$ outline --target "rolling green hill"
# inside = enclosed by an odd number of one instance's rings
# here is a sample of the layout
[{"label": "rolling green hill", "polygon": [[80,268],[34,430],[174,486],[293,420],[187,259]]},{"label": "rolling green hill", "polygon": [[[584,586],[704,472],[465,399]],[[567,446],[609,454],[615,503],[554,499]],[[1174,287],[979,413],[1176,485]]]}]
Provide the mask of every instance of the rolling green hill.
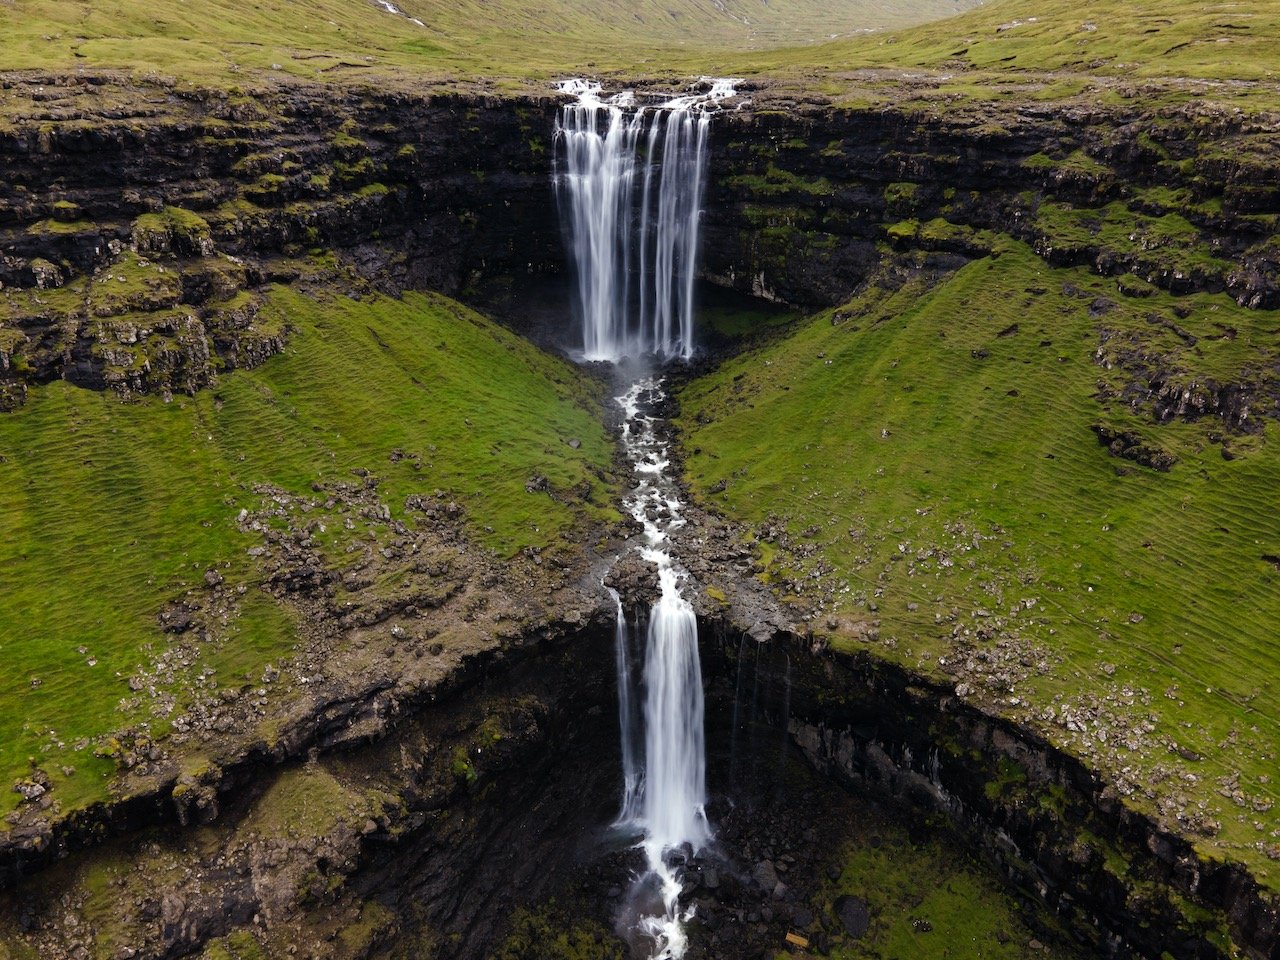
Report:
[{"label": "rolling green hill", "polygon": [[1207,3],[1179,0],[1156,4],[1113,2],[1072,3],[1067,0],[994,0],[960,16],[903,30],[891,30],[805,49],[755,54],[738,62],[743,71],[775,72],[798,68],[828,72],[871,68],[922,69],[962,75],[1017,74],[1050,72],[1129,80],[1187,78],[1221,84],[1233,81],[1274,82],[1280,74],[1280,2],[1269,0],[1246,3],[1224,0]]},{"label": "rolling green hill", "polygon": [[1272,507],[1280,481],[1278,424],[1266,416],[1233,429],[1214,416],[1157,423],[1149,406],[1129,400],[1133,365],[1164,357],[1179,382],[1239,382],[1275,366],[1275,314],[1242,309],[1225,296],[1131,292],[1082,268],[1052,269],[1021,244],[1010,243],[932,285],[924,278],[901,287],[874,284],[842,309],[820,314],[686,386],[680,398],[689,482],[697,495],[749,531],[744,538],[766,565],[766,577],[784,597],[820,598],[813,627],[849,649],[864,649],[929,673],[1000,712],[1024,719],[1113,778],[1120,793],[1218,851],[1246,861],[1270,884],[1278,883],[1274,775],[1280,750],[1280,687],[1273,666],[1280,658],[1280,517]]},{"label": "rolling green hill", "polygon": [[553,492],[578,487],[610,463],[612,448],[592,392],[572,367],[440,295],[357,301],[338,296],[309,297],[279,288],[269,298],[271,320],[293,330],[287,351],[254,371],[227,374],[216,388],[166,401],[153,395],[132,403],[58,382],[36,389],[23,409],[0,415],[0,596],[0,784],[0,811],[21,799],[6,787],[38,766],[50,775],[63,813],[100,798],[116,764],[101,755],[103,735],[139,723],[159,737],[170,724],[138,704],[129,679],[156,671],[154,660],[171,646],[158,615],[215,569],[230,588],[245,587],[229,618],[193,659],[166,673],[159,696],[173,696],[175,717],[215,674],[226,688],[261,676],[265,664],[285,658],[300,637],[290,609],[262,590],[267,573],[250,553],[263,539],[236,521],[241,510],[257,510],[264,496],[306,494],[317,483],[350,482],[354,471],[379,478],[378,495],[392,511],[382,522],[321,526],[316,538],[327,563],[341,567],[353,541],[394,537],[387,524],[422,522],[405,507],[406,497],[442,490],[465,509],[469,537],[501,557],[576,541],[583,526],[612,516],[603,487],[593,501],[574,496],[533,496],[524,487],[531,473],[542,474]]},{"label": "rolling green hill", "polygon": [[973,6],[977,0],[641,0],[544,1],[396,0],[393,13],[372,0],[269,0],[249,5],[223,0],[197,4],[169,0],[153,3],[127,0],[87,3],[64,0],[10,0],[0,6],[0,63],[7,69],[56,69],[108,67],[208,79],[253,73],[280,74],[343,80],[408,69],[415,78],[542,77],[569,71],[625,66],[659,68],[668,57],[703,49],[746,49],[816,42],[865,30],[897,27],[947,16]]}]

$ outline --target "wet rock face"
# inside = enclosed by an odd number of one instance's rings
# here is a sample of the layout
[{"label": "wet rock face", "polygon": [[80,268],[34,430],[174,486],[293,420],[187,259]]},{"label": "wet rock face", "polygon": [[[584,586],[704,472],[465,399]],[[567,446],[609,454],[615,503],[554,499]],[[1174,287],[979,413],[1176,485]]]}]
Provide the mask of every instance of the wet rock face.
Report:
[{"label": "wet rock face", "polygon": [[[181,98],[140,87],[130,94],[153,105],[143,117],[102,116],[92,91],[70,92],[59,116],[42,131],[21,125],[0,137],[0,159],[7,177],[0,189],[0,227],[6,261],[0,279],[6,287],[34,286],[33,260],[41,253],[67,277],[89,272],[112,257],[113,240],[142,254],[208,258],[220,250],[235,255],[262,255],[306,247],[353,250],[370,243],[386,253],[379,272],[402,284],[453,291],[474,276],[553,268],[561,261],[558,223],[554,221],[547,149],[553,107],[539,103],[509,104],[460,96],[410,97],[299,86],[259,97],[248,117],[223,93],[211,92]],[[71,231],[50,235],[37,226],[54,217]],[[192,212],[207,222],[164,217],[166,207]]]},{"label": "wet rock face", "polygon": [[[940,812],[967,833],[972,843],[1000,866],[1014,884],[1048,905],[1098,957],[1169,956],[1189,960],[1225,957],[1215,931],[1226,926],[1237,945],[1268,957],[1280,942],[1280,906],[1242,867],[1199,857],[1193,845],[1125,805],[1081,764],[1017,725],[987,717],[957,701],[948,690],[865,656],[836,654],[782,632],[765,641],[741,642],[739,633],[708,623],[701,632],[710,638],[706,669],[711,676],[735,675],[746,662],[752,696],[779,727],[785,721],[795,747],[817,768],[860,795],[879,797],[906,810]],[[840,921],[850,933],[859,925],[858,905],[844,902]],[[771,880],[766,863],[756,868],[760,877]]]},{"label": "wet rock face", "polygon": [[[198,390],[223,369],[253,367],[283,348],[288,331],[260,319],[264,288],[275,282],[305,288],[318,274],[340,272],[353,291],[431,289],[468,296],[525,333],[559,343],[568,305],[565,256],[552,182],[556,98],[439,97],[286,85],[251,102],[222,93],[178,93],[117,80],[34,77],[7,82],[32,101],[30,115],[0,136],[0,287],[12,295],[0,307],[0,411],[23,403],[29,385],[63,377],[85,387],[130,393]],[[703,275],[710,283],[802,307],[839,305],[884,261],[883,244],[928,255],[923,270],[987,254],[992,234],[1008,234],[1032,244],[1050,264],[1079,264],[1174,291],[1224,290],[1251,308],[1280,306],[1280,264],[1257,211],[1280,211],[1275,158],[1263,150],[1268,132],[1238,117],[1144,116],[1136,111],[994,106],[924,118],[893,107],[862,112],[818,104],[775,104],[759,92],[755,109],[719,115],[712,127],[711,169],[703,223]],[[1190,221],[1175,242],[1197,253],[1180,261],[1138,244],[1116,251],[1090,235],[1097,225],[1061,230],[1053,217],[1118,203],[1156,219],[1171,211]],[[1208,412],[1243,421],[1252,401],[1225,387],[1172,385],[1159,396],[1160,409],[1178,417]],[[1144,193],[1191,198],[1174,209],[1143,199]],[[1201,156],[1206,129],[1222,150]]]},{"label": "wet rock face", "polygon": [[109,923],[96,908],[95,894],[77,881],[77,872],[51,871],[38,881],[0,892],[0,952],[13,946],[53,960],[93,955],[168,958],[196,954],[216,943],[246,943],[268,956],[298,955],[323,960],[350,960],[400,949],[405,956],[482,958],[509,927],[513,911],[542,897],[576,870],[584,843],[610,816],[617,788],[616,729],[612,724],[612,651],[605,633],[588,630],[550,646],[489,664],[458,689],[444,693],[432,709],[406,718],[382,739],[288,763],[244,771],[234,787],[208,793],[221,806],[199,832],[184,821],[125,836],[90,854],[113,899]]},{"label": "wet rock face", "polygon": [[605,585],[617,591],[623,598],[626,605],[641,613],[647,613],[648,609],[661,593],[657,571],[652,564],[647,562],[637,553],[630,551],[621,556],[610,568],[605,578]]}]

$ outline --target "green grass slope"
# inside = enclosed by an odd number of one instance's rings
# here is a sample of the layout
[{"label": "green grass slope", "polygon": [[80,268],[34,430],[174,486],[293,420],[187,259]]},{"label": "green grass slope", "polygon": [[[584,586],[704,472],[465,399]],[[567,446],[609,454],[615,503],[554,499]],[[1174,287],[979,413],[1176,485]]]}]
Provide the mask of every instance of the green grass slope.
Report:
[{"label": "green grass slope", "polygon": [[[151,716],[128,706],[128,680],[167,648],[156,614],[216,565],[230,583],[249,587],[224,635],[175,673],[172,693],[179,701],[201,687],[206,669],[227,682],[260,677],[264,664],[285,656],[297,637],[290,613],[256,586],[262,577],[247,551],[262,540],[239,531],[236,514],[261,502],[254,485],[270,484],[300,495],[318,481],[349,481],[357,468],[380,477],[379,495],[405,523],[404,497],[443,490],[465,507],[471,539],[506,557],[527,546],[550,548],[576,540],[585,524],[612,517],[609,491],[595,477],[611,463],[612,445],[600,422],[597,397],[572,367],[453,302],[432,294],[356,301],[335,296],[313,299],[281,288],[271,295],[265,319],[293,329],[286,352],[254,371],[229,374],[215,387],[192,397],[147,398],[135,403],[57,383],[33,390],[26,407],[0,418],[0,656],[0,810],[18,802],[8,787],[35,763],[52,776],[63,811],[101,796],[112,762],[94,756],[96,739]],[[532,474],[544,474],[558,499],[528,494],[524,486]],[[594,481],[593,500],[566,493]]]},{"label": "green grass slope", "polygon": [[236,73],[279,73],[344,80],[403,70],[427,79],[546,76],[561,72],[663,62],[662,52],[752,48],[814,42],[869,29],[896,27],[947,16],[973,6],[976,0],[592,0],[498,0],[402,0],[393,14],[371,0],[266,0],[251,5],[222,0],[193,4],[179,0],[80,2],[65,0],[12,0],[0,5],[0,63],[6,69],[63,69],[79,67],[111,67],[205,79],[234,77]]},{"label": "green grass slope", "polygon": [[[933,288],[921,279],[898,289],[873,288],[839,311],[824,313],[690,383],[680,396],[688,478],[695,495],[742,525],[781,594],[823,598],[812,627],[849,649],[864,649],[929,673],[999,711],[1024,719],[1113,777],[1128,801],[1159,813],[1210,849],[1249,862],[1268,883],[1280,885],[1276,768],[1280,747],[1280,512],[1280,424],[1265,418],[1233,433],[1216,417],[1157,425],[1149,405],[1125,399],[1146,366],[1164,366],[1172,383],[1243,382],[1260,375],[1274,386],[1280,321],[1270,312],[1244,310],[1222,295],[1121,294],[1116,281],[1079,269],[1051,269],[1024,246],[1008,242],[999,254],[971,263]],[[1167,472],[1109,453],[1093,428],[1129,435],[1130,456],[1164,452],[1177,460]]]},{"label": "green grass slope", "polygon": [[927,68],[950,71],[1052,71],[1133,79],[1177,77],[1210,80],[1274,81],[1280,74],[1280,1],[1264,0],[1258,2],[1175,0],[1158,4],[1104,0],[1083,4],[1062,0],[994,0],[958,17],[913,28],[836,42],[808,50],[759,55],[752,60],[758,70],[800,65],[840,69],[876,67]]}]

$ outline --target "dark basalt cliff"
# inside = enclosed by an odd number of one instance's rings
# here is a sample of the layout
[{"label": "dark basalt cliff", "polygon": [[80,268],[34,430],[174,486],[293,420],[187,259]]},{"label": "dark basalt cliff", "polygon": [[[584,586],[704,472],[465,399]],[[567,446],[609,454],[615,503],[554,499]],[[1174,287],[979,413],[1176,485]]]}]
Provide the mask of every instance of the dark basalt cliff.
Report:
[{"label": "dark basalt cliff", "polygon": [[1222,935],[1225,930],[1248,957],[1273,957],[1280,941],[1280,905],[1240,866],[1200,856],[1192,844],[1129,808],[1087,767],[1021,726],[985,714],[955,698],[953,691],[867,656],[833,653],[823,643],[785,632],[772,634],[762,656],[752,649],[759,640],[742,641],[741,629],[710,621],[703,626],[712,671],[746,672],[762,703],[786,706],[786,716],[776,716],[811,763],[862,794],[888,798],[921,811],[940,811],[971,837],[1018,887],[1049,904],[1093,955],[1120,958],[1147,957],[1214,958],[1229,956]]},{"label": "dark basalt cliff", "polygon": [[[254,321],[268,283],[305,283],[339,268],[353,270],[382,291],[428,288],[480,300],[522,331],[553,341],[545,316],[518,293],[531,276],[563,276],[565,266],[552,181],[556,98],[511,99],[298,87],[252,96],[120,86],[121,80],[21,76],[3,81],[22,106],[0,140],[0,405],[20,403],[27,385],[62,378],[93,389],[133,391],[197,390],[223,369],[253,366],[280,349],[288,332]],[[704,228],[704,275],[710,282],[800,306],[832,306],[844,302],[892,249],[937,251],[962,258],[985,255],[999,234],[1027,241],[1052,264],[1076,264],[1176,291],[1224,291],[1251,308],[1280,307],[1280,249],[1274,244],[1280,201],[1277,123],[1194,104],[1153,114],[1133,109],[992,105],[930,115],[912,108],[842,109],[773,99],[767,89],[751,91],[753,107],[720,115],[713,127],[711,183]],[[133,107],[104,110],[104,87]]]},{"label": "dark basalt cliff", "polygon": [[227,771],[208,797],[216,808],[188,821],[180,798],[134,807],[132,829],[92,854],[98,869],[113,873],[108,915],[78,881],[75,860],[0,895],[0,952],[19,940],[41,957],[180,957],[221,945],[232,954],[253,929],[268,945],[269,954],[343,959],[376,955],[481,957],[506,929],[512,910],[545,894],[578,858],[579,839],[608,818],[616,785],[616,763],[600,761],[616,751],[616,728],[608,722],[612,698],[612,656],[607,629],[585,629],[531,646],[508,657],[476,657],[431,702],[390,723],[380,736],[314,744],[293,758],[256,756]]},{"label": "dark basalt cliff", "polygon": [[550,107],[457,96],[418,96],[299,87],[261,96],[186,93],[151,88],[133,89],[132,110],[102,110],[103,86],[119,94],[116,80],[21,77],[4,82],[27,102],[0,139],[0,405],[20,402],[26,385],[61,378],[88,388],[127,392],[197,390],[223,369],[253,366],[280,349],[288,333],[256,323],[262,290],[270,283],[295,283],[333,272],[333,256],[383,291],[426,288],[454,294],[473,284],[555,268],[561,257],[549,179],[551,138]]},{"label": "dark basalt cliff", "polygon": [[1026,241],[1052,265],[1088,265],[1104,275],[1131,274],[1174,293],[1225,291],[1243,305],[1258,308],[1280,307],[1280,252],[1274,242],[1280,208],[1280,125],[1274,118],[1254,117],[1198,104],[1157,110],[1016,104],[924,112],[918,108],[846,109],[771,102],[766,95],[757,108],[726,114],[714,126],[713,186],[706,217],[705,273],[746,292],[804,305],[829,306],[844,302],[882,256],[881,244],[978,256],[990,250],[993,233]]}]

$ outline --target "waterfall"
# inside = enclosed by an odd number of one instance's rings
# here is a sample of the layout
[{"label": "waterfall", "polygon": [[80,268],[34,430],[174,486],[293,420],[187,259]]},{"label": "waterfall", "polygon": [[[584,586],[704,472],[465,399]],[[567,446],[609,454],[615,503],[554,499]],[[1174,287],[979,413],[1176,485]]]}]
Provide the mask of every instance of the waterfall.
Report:
[{"label": "waterfall", "polygon": [[710,836],[704,810],[705,757],[703,724],[704,709],[696,617],[691,604],[680,594],[678,573],[668,564],[659,567],[661,596],[652,609],[648,634],[645,673],[646,766],[644,804],[644,821],[650,842],[665,850],[688,842],[698,849]]},{"label": "waterfall", "polygon": [[562,109],[557,129],[557,164],[564,162],[555,179],[577,278],[576,301],[585,359],[611,361],[654,354],[663,359],[688,359],[694,353],[693,300],[711,112],[736,94],[733,80],[705,80],[707,91],[667,99],[651,107],[639,104],[634,94],[626,91],[603,100],[599,84],[583,80],[564,81],[559,89],[577,99]]},{"label": "waterfall", "polygon": [[[585,360],[619,362],[627,358],[689,359],[694,351],[694,289],[711,114],[736,95],[734,81],[703,78],[698,92],[662,99],[646,107],[630,91],[604,99],[599,84],[583,80],[564,81],[559,90],[575,99],[561,110],[556,132],[557,189],[576,276],[576,298]],[[642,671],[632,668],[639,630],[633,632],[618,594],[615,636],[623,781],[619,823],[639,831],[648,870],[633,883],[631,901],[642,903],[626,928],[647,935],[651,960],[680,960],[688,946],[682,924],[692,913],[680,911],[683,863],[713,837],[705,810],[704,703],[695,611],[681,590],[688,575],[671,555],[669,534],[683,526],[678,484],[667,473],[671,458],[655,411],[666,398],[662,379],[642,376],[617,400],[624,412],[623,445],[636,481],[625,505],[644,530],[639,552],[657,571],[661,591],[649,614]]]},{"label": "waterfall", "polygon": [[619,719],[621,752],[623,772],[623,795],[618,819],[621,824],[635,822],[642,814],[641,805],[643,778],[637,741],[642,727],[636,710],[632,667],[633,655],[631,638],[632,634],[619,594],[610,587],[609,591],[617,605],[615,633],[615,658],[619,699]]},{"label": "waterfall", "polygon": [[695,611],[680,589],[687,576],[670,552],[670,533],[684,525],[677,485],[666,472],[670,464],[669,450],[659,428],[662,418],[649,412],[666,398],[662,381],[644,377],[617,399],[624,412],[623,445],[636,481],[625,505],[644,530],[640,555],[657,569],[661,591],[649,614],[643,670],[643,776],[637,775],[638,762],[629,738],[637,688],[626,646],[631,635],[620,603],[617,635],[619,697],[624,775],[623,818],[643,831],[642,845],[649,871],[635,885],[657,895],[662,911],[639,918],[638,929],[652,940],[652,960],[679,960],[687,945],[682,925],[689,915],[680,911],[681,861],[689,849],[698,850],[712,838],[705,811],[704,703]]}]

